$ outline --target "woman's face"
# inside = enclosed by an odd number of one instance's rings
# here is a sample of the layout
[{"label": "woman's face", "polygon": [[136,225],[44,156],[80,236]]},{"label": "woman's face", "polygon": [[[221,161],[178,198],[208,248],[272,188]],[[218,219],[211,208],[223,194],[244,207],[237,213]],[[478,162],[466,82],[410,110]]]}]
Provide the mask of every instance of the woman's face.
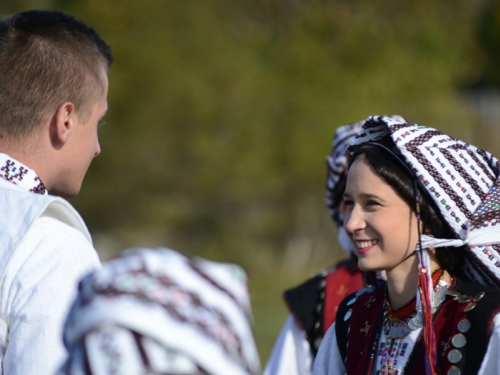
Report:
[{"label": "woman's face", "polygon": [[417,219],[410,207],[395,191],[388,183],[376,174],[366,160],[364,155],[359,155],[349,170],[344,200],[346,207],[344,222],[344,227],[353,242],[358,259],[358,265],[362,270],[367,271],[385,270],[388,272],[397,269],[407,273],[419,257],[412,257],[403,263],[406,257],[414,252],[418,242]]}]

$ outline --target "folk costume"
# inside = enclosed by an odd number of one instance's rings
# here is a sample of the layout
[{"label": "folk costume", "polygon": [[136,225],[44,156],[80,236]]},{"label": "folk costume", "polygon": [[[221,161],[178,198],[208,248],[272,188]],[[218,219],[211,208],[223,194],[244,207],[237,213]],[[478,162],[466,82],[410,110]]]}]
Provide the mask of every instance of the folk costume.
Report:
[{"label": "folk costume", "polygon": [[357,261],[353,255],[353,246],[342,226],[343,215],[339,207],[346,179],[348,162],[347,147],[362,126],[362,122],[343,126],[338,128],[333,139],[332,151],[327,157],[327,179],[325,195],[326,204],[338,230],[338,236],[339,242],[349,257],[333,266],[319,272],[306,282],[294,288],[284,292],[284,299],[290,314],[280,334],[264,371],[264,375],[304,375],[312,373],[312,363],[325,333],[334,321],[339,303],[348,295],[364,287],[363,275],[357,265]]},{"label": "folk costume", "polygon": [[86,273],[100,267],[98,256],[92,245],[91,237],[82,219],[67,201],[60,198],[49,196],[47,190],[34,171],[7,155],[0,153],[0,205],[4,213],[0,216],[0,299],[0,374],[52,374],[58,369],[65,357],[65,350],[61,339],[64,320],[75,296],[78,280]]},{"label": "folk costume", "polygon": [[[417,252],[419,259],[419,280],[416,298],[398,310],[392,310],[388,304],[385,286],[371,286],[348,296],[339,307],[336,323],[328,332],[319,351],[314,367],[314,375],[335,374],[497,374],[500,363],[498,352],[500,345],[500,197],[500,162],[487,152],[448,136],[434,129],[380,116],[367,118],[351,147],[351,152],[368,143],[383,148],[394,155],[414,176],[414,183],[433,200],[441,215],[454,234],[455,238],[443,239],[421,234]],[[461,275],[452,275],[451,283],[447,283],[437,274],[432,275],[426,248],[460,247],[465,259],[459,266]],[[393,143],[392,147],[377,142],[389,136]],[[416,197],[417,217],[419,218],[418,201]]]},{"label": "folk costume", "polygon": [[251,311],[245,272],[237,265],[217,263],[198,258],[191,259],[170,249],[135,249],[124,253],[120,258],[107,262],[101,270],[89,275],[80,282],[78,297],[72,308],[64,329],[64,341],[70,354],[60,373],[76,375],[145,374],[165,374],[188,375],[200,374],[221,375],[256,375],[260,373],[260,365],[251,325]]}]

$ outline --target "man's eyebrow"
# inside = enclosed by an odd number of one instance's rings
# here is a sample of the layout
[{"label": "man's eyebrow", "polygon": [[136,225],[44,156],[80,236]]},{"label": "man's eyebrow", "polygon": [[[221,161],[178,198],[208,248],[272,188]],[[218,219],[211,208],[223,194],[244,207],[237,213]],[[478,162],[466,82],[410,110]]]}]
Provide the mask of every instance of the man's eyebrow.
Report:
[{"label": "man's eyebrow", "polygon": [[99,119],[98,124],[99,128],[100,127],[106,124],[106,122],[104,118],[106,114],[105,114]]},{"label": "man's eyebrow", "polygon": [[104,117],[107,115],[108,111],[108,109],[106,109],[101,116],[98,122],[99,125],[104,124],[105,120],[104,122]]}]

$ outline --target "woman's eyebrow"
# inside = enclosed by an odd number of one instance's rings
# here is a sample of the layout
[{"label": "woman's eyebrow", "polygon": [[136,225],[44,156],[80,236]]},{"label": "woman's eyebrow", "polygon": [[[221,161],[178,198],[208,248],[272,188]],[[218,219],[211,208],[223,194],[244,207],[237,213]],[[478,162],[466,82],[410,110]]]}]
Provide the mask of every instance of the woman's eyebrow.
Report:
[{"label": "woman's eyebrow", "polygon": [[382,199],[379,195],[368,193],[364,193],[360,194],[360,197],[365,198],[378,199]]},{"label": "woman's eyebrow", "polygon": [[[369,193],[361,193],[359,196],[360,198],[365,199],[375,199],[383,201],[384,199],[384,198],[378,195]],[[345,192],[343,195],[343,197],[344,199],[349,198],[351,198],[351,196],[349,193]]]}]

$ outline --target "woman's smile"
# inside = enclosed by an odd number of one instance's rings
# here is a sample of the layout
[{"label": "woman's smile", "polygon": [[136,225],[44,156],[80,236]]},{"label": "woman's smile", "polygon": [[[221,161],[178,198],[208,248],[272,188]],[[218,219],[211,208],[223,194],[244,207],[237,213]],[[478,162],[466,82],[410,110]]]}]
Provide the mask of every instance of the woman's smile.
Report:
[{"label": "woman's smile", "polygon": [[354,240],[356,245],[356,252],[359,254],[363,254],[367,252],[380,241],[376,240],[372,240],[360,239],[358,240]]}]

